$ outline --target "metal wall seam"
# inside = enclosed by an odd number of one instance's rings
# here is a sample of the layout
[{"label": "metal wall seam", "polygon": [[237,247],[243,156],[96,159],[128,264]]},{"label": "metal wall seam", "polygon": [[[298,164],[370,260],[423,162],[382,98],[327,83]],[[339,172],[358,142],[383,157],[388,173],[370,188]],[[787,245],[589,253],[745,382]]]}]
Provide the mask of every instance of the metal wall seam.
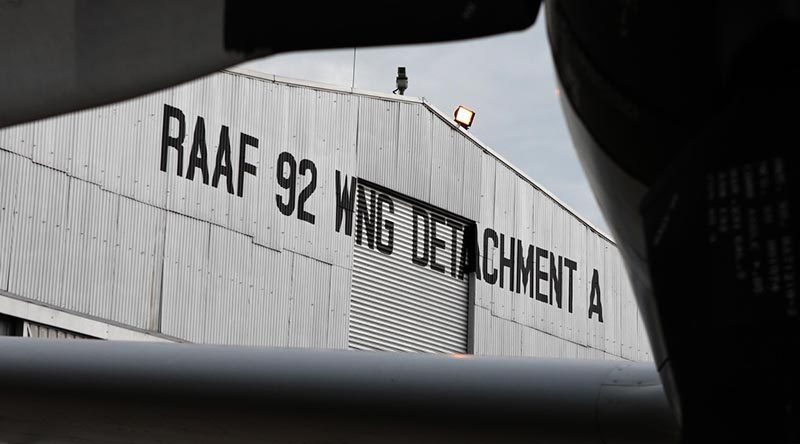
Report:
[{"label": "metal wall seam", "polygon": [[642,317],[640,313],[637,313],[637,360],[644,361],[649,361],[653,360],[651,344],[650,343],[648,333]]},{"label": "metal wall seam", "polygon": [[[302,223],[307,239],[303,253],[328,263],[350,268],[352,261],[352,241],[348,237],[336,233],[335,225],[337,208],[336,171],[344,172],[348,176],[347,172],[354,171],[355,163],[356,105],[349,96],[332,92],[316,91],[315,100],[315,134],[306,158],[314,161],[316,173],[316,190],[306,202],[306,209],[314,215],[314,224]],[[307,170],[301,182],[304,188],[311,181]],[[345,177],[340,175],[341,184],[345,183]]]},{"label": "metal wall seam", "polygon": [[[306,256],[311,256],[324,262],[345,265],[349,262],[348,250],[336,236],[334,226],[336,207],[335,174],[338,164],[342,146],[352,146],[349,141],[354,133],[346,134],[348,129],[355,129],[346,124],[353,116],[349,101],[335,93],[291,88],[292,99],[290,106],[290,138],[287,142],[287,148],[295,160],[296,193],[297,205],[285,224],[288,236],[284,247]],[[331,125],[341,120],[345,125],[345,129],[333,130]],[[284,201],[290,193],[278,187],[278,193]],[[308,198],[300,199],[300,193],[314,189],[313,193],[307,194]],[[282,163],[280,172],[288,172],[289,163]],[[339,253],[334,258],[334,249]],[[350,156],[343,154],[345,159]]]},{"label": "metal wall seam", "polygon": [[136,113],[135,120],[131,118],[130,128],[131,132],[128,140],[132,147],[127,154],[126,161],[130,166],[128,170],[131,176],[126,178],[131,190],[129,197],[141,202],[161,208],[165,208],[166,196],[167,177],[160,169],[160,139],[163,121],[161,112],[169,94],[164,91],[142,97],[126,114]]},{"label": "metal wall seam", "polygon": [[480,198],[479,203],[480,217],[476,219],[478,235],[478,249],[480,253],[478,260],[478,273],[481,273],[480,279],[476,279],[475,300],[476,305],[486,308],[491,309],[493,302],[492,291],[492,286],[486,283],[484,275],[487,271],[486,266],[493,268],[493,252],[485,250],[481,241],[484,228],[491,228],[494,224],[494,216],[496,201],[495,185],[496,179],[495,175],[497,162],[492,157],[485,153],[481,152],[480,156],[481,162],[481,169]]},{"label": "metal wall seam", "polygon": [[[609,245],[598,237],[598,243],[603,245],[603,253],[602,266],[598,266],[598,275],[601,279],[599,299],[595,298],[595,302],[599,300],[602,305],[604,319],[615,318],[618,322],[597,322],[602,325],[604,340],[603,350],[614,355],[622,356],[622,327],[627,323],[622,311],[622,304],[624,296],[619,285],[619,265],[613,251],[609,250]],[[592,322],[599,320],[598,314],[592,313]],[[590,299],[593,298],[590,292]],[[590,300],[590,304],[594,303]]]},{"label": "metal wall seam", "polygon": [[209,275],[205,314],[206,333],[203,342],[218,344],[236,344],[244,342],[247,330],[252,322],[252,307],[249,287],[252,274],[252,242],[248,236],[210,224],[209,254],[208,271]]},{"label": "metal wall seam", "polygon": [[167,216],[164,261],[162,305],[162,333],[194,342],[204,342],[207,329],[205,319],[209,277],[209,252],[210,224],[174,213],[169,212]]},{"label": "metal wall seam", "polygon": [[[263,108],[264,97],[257,83],[251,79],[243,77],[235,77],[229,80],[231,87],[232,105],[227,117],[232,130],[231,139],[235,178],[234,182],[235,190],[234,194],[227,196],[228,200],[229,216],[228,223],[222,226],[245,235],[253,237],[254,227],[252,215],[254,209],[249,206],[250,201],[246,197],[261,190],[260,183],[258,179],[258,169],[260,165],[260,157],[258,151],[261,147],[261,140],[255,146],[251,146],[252,138],[258,139],[261,132],[260,116]],[[255,168],[256,175],[248,174],[241,174],[241,188],[239,184],[239,175],[242,170],[239,160],[244,141],[244,161]],[[225,82],[225,76],[214,76],[218,83]],[[197,195],[198,203],[203,201],[202,195]],[[217,94],[213,89],[209,94],[213,96]],[[211,129],[212,139],[216,129]],[[239,334],[243,334],[243,329]]]},{"label": "metal wall seam", "polygon": [[245,336],[241,344],[250,345],[283,345],[277,340],[281,337],[271,330],[272,325],[270,318],[278,308],[272,306],[275,281],[279,280],[281,276],[276,268],[279,262],[281,253],[275,251],[254,243],[250,245],[251,255],[251,266],[247,293],[250,303],[249,324],[245,325]]},{"label": "metal wall seam", "polygon": [[286,217],[278,211],[274,197],[281,190],[276,184],[277,170],[276,161],[279,154],[287,149],[287,137],[289,117],[287,112],[288,106],[288,88],[282,87],[270,82],[256,81],[260,89],[258,94],[263,98],[263,102],[258,121],[259,148],[255,153],[254,159],[258,162],[258,175],[257,188],[245,194],[244,199],[251,207],[255,225],[253,232],[253,242],[279,251],[284,245],[284,240]]},{"label": "metal wall seam", "polygon": [[[227,103],[218,109],[227,115],[226,120],[231,129],[230,138],[232,161],[232,173],[233,193],[227,192],[226,187],[220,186],[219,194],[224,195],[225,217],[220,225],[236,232],[247,234],[253,234],[246,230],[251,227],[244,222],[247,211],[244,205],[244,199],[237,195],[246,193],[249,184],[253,190],[250,174],[242,175],[242,186],[240,190],[238,177],[241,169],[238,160],[242,151],[241,142],[245,140],[244,135],[252,135],[254,128],[252,124],[253,116],[248,112],[248,108],[253,106],[258,107],[261,96],[257,94],[251,94],[247,88],[249,81],[240,77],[236,77],[227,79],[222,76],[211,76],[204,79],[209,86],[207,95],[212,98],[221,99]],[[245,147],[245,160],[249,163],[254,159],[253,155],[256,148]],[[202,202],[203,189],[197,187],[193,198],[197,203]],[[212,126],[210,132],[213,138],[215,131]],[[196,106],[196,109],[206,109],[206,106]]]},{"label": "metal wall seam", "polygon": [[[564,228],[553,224],[553,214],[557,206],[539,190],[529,187],[532,191],[530,198],[534,205],[533,222],[532,226],[533,230],[532,244],[534,245],[534,255],[538,254],[539,247],[549,253],[553,253],[557,264],[557,256],[564,254],[560,249],[556,249],[553,240],[554,234]],[[537,272],[542,271],[547,275],[547,279],[539,282],[538,293],[546,295],[547,302],[540,301],[537,294],[533,299],[529,298],[533,314],[531,325],[541,331],[552,334],[556,333],[558,317],[561,311],[568,311],[568,301],[561,301],[567,303],[559,309],[554,294],[551,304],[549,283],[553,281],[550,268],[552,264],[548,253],[544,258],[544,265],[536,263]],[[517,177],[518,183],[526,183]],[[534,284],[534,293],[538,292]],[[538,277],[534,276],[537,281]]]},{"label": "metal wall seam", "polygon": [[[125,139],[129,119],[128,114],[135,117],[136,113],[130,108],[135,108],[137,104],[129,102],[124,102],[109,106],[108,118],[106,119],[107,131],[104,135],[106,144],[100,146],[112,147],[118,144]],[[104,161],[102,179],[103,188],[114,193],[120,194],[123,190],[121,182],[123,165],[122,159],[124,154],[111,151],[108,155],[101,159]],[[92,144],[92,151],[90,156],[93,156],[102,149],[95,144]]]},{"label": "metal wall seam", "polygon": [[293,286],[289,306],[288,347],[305,347],[322,348],[327,345],[326,335],[328,330],[329,298],[332,265],[304,256],[290,252],[286,252],[293,256],[292,282]]},{"label": "metal wall seam", "polygon": [[492,323],[493,333],[499,340],[499,347],[494,350],[494,353],[501,356],[521,356],[522,339],[521,337],[522,331],[520,325],[514,322],[500,317],[492,316]]},{"label": "metal wall seam", "polygon": [[30,163],[27,159],[7,151],[0,151],[0,289],[8,290],[9,273],[12,266],[12,249],[19,248],[18,241],[18,232],[20,228],[16,226],[20,206],[23,202],[18,202],[17,196],[20,188],[21,174],[24,163]]},{"label": "metal wall seam", "polygon": [[295,283],[293,279],[295,266],[302,266],[296,262],[298,255],[284,250],[280,253],[275,262],[271,267],[277,279],[272,281],[272,292],[269,296],[269,331],[271,332],[267,339],[273,345],[288,346],[289,340],[290,311],[291,309]]},{"label": "metal wall seam", "polygon": [[[507,244],[504,248],[507,253],[509,247],[515,251],[514,258],[514,266],[512,270],[519,269],[519,264],[524,264],[531,260],[535,267],[535,245],[541,245],[535,241],[537,234],[535,227],[542,215],[537,213],[539,209],[534,198],[535,190],[516,179],[513,183],[513,189],[508,191],[514,193],[514,231],[506,233]],[[506,276],[506,284],[511,301],[511,315],[508,319],[526,326],[532,327],[540,324],[537,320],[537,316],[543,311],[540,303],[533,298],[535,290],[536,276],[534,272],[534,280],[525,275],[523,279],[517,279],[517,273],[511,273],[511,282]],[[534,245],[534,249],[529,252],[529,245]]]},{"label": "metal wall seam", "polygon": [[574,316],[569,317],[566,337],[575,342],[582,345],[586,345],[586,317],[582,315],[586,311],[585,298],[585,270],[587,262],[587,235],[590,231],[583,224],[571,217],[568,223],[569,236],[567,240],[567,254],[570,259],[581,265],[575,272],[573,286],[575,290],[573,305],[573,310]]},{"label": "metal wall seam", "polygon": [[0,133],[0,148],[12,152],[29,159],[33,158],[33,147],[34,132],[37,122],[31,122],[17,125],[3,129]]},{"label": "metal wall seam", "polygon": [[[316,91],[294,87],[287,87],[288,107],[286,111],[288,117],[286,139],[283,143],[285,148],[280,150],[289,152],[294,159],[294,169],[289,162],[283,162],[277,174],[282,173],[284,177],[295,180],[289,185],[295,187],[295,200],[291,201],[290,192],[281,188],[276,188],[276,193],[281,193],[283,202],[291,202],[294,207],[293,212],[283,216],[290,219],[284,222],[284,248],[308,256],[320,253],[313,250],[313,232],[315,226],[300,219],[299,194],[311,183],[312,177],[311,171],[306,170],[306,174],[299,174],[301,160],[310,158],[316,136],[318,123],[316,119],[317,107]],[[313,199],[319,197],[315,195]]]},{"label": "metal wall seam", "polygon": [[623,269],[625,269],[625,276],[623,277],[628,297],[633,306],[636,329],[636,333],[634,339],[634,344],[636,351],[636,360],[652,360],[651,349],[647,332],[641,315],[639,311],[633,287],[628,276],[627,269],[624,265],[624,260],[619,253],[620,259],[623,263]]},{"label": "metal wall seam", "polygon": [[113,298],[109,318],[126,325],[130,325],[143,329],[151,329],[150,314],[156,309],[150,304],[160,304],[161,276],[162,261],[160,257],[164,254],[164,235],[166,216],[165,211],[128,198],[120,198],[117,222],[117,240],[114,267],[114,279]]},{"label": "metal wall seam", "polygon": [[[484,152],[469,140],[462,137],[457,137],[457,154],[464,156],[463,178],[462,180],[463,188],[462,192],[463,198],[463,204],[460,211],[463,216],[475,221],[480,220],[481,214],[481,206],[482,182],[483,178],[482,171]],[[492,174],[489,180],[495,179]]]},{"label": "metal wall seam", "polygon": [[614,278],[614,286],[618,296],[618,306],[617,310],[619,314],[621,322],[615,326],[615,332],[621,356],[631,359],[637,359],[636,341],[637,331],[636,309],[631,299],[624,265],[618,252],[615,248],[608,251],[609,258],[614,264],[615,273]]},{"label": "metal wall seam", "polygon": [[56,169],[63,171],[67,170],[68,164],[67,160],[70,156],[71,145],[58,142],[71,139],[72,121],[68,116],[58,116],[50,119],[48,126],[39,125],[35,127],[35,136],[33,144],[33,158],[34,162]]},{"label": "metal wall seam", "polygon": [[[513,274],[514,267],[502,267],[502,255],[510,260],[511,253],[510,249],[512,244],[511,237],[515,235],[515,221],[516,201],[514,181],[517,174],[505,167],[498,165],[495,175],[495,203],[494,220],[491,226],[497,234],[497,242],[496,246],[490,243],[487,251],[483,251],[483,255],[491,255],[494,259],[493,269],[497,272],[496,282],[492,287],[492,314],[505,319],[511,319],[514,306],[513,298],[520,296],[509,292],[511,280],[515,278]],[[503,250],[501,255],[501,246]]]},{"label": "metal wall seam", "polygon": [[[564,227],[554,225],[554,213],[560,210],[554,202],[546,197],[543,192],[533,189],[535,211],[534,218],[534,254],[538,253],[535,248],[542,248],[546,254],[542,259],[543,264],[537,264],[538,268],[547,275],[547,279],[539,282],[538,293],[546,295],[548,302],[536,301],[539,315],[535,317],[534,324],[539,330],[551,335],[557,334],[562,313],[568,311],[568,297],[562,293],[562,307],[558,306],[557,294],[554,282],[558,275],[558,257],[562,256],[562,264],[561,269],[563,274],[563,250],[555,240]],[[560,282],[562,289],[568,287],[564,284],[562,275],[562,282]],[[555,279],[552,272],[553,265],[556,269]],[[549,290],[552,283],[554,291]]]},{"label": "metal wall seam", "polygon": [[350,312],[350,301],[352,274],[352,269],[333,266],[331,269],[331,279],[329,289],[329,310],[327,322],[327,348],[344,349],[348,349],[348,335]]},{"label": "metal wall seam", "polygon": [[67,174],[73,177],[97,184],[102,186],[102,181],[93,181],[91,175],[90,168],[94,167],[98,160],[91,155],[92,147],[96,145],[95,130],[103,127],[103,124],[97,125],[92,125],[94,118],[99,119],[102,114],[104,107],[96,109],[91,109],[78,112],[72,115],[65,116],[72,125],[72,130],[69,138],[64,139],[60,144],[62,149],[68,152],[68,164],[65,170]]},{"label": "metal wall seam", "polygon": [[[292,284],[291,277],[294,254],[287,252],[278,252],[256,244],[250,244],[251,262],[245,280],[244,289],[248,302],[244,306],[251,312],[238,320],[241,338],[238,343],[249,345],[263,345],[283,347],[287,345],[287,338],[289,322],[289,301],[291,296]],[[229,298],[230,294],[219,294],[219,298]]]},{"label": "metal wall seam", "polygon": [[[73,166],[77,162],[77,166],[72,170],[83,169],[84,162],[86,166],[86,176],[82,173],[72,173],[75,177],[82,178],[86,177],[90,182],[98,184],[105,190],[111,190],[107,183],[113,175],[111,160],[114,156],[113,152],[114,148],[119,146],[113,138],[113,123],[120,104],[113,104],[91,110],[87,115],[83,115],[76,121],[79,129],[76,135],[74,153],[80,153],[80,157],[73,158]],[[89,116],[94,115],[94,119]]]},{"label": "metal wall seam", "polygon": [[[593,271],[600,264],[602,264],[604,254],[603,245],[597,242],[598,238],[595,233],[587,230],[586,234],[588,247],[587,250],[587,260],[584,273],[585,275],[585,282],[583,290],[585,297],[584,313],[586,313],[587,337],[586,344],[591,347],[602,351],[606,345],[605,340],[605,332],[603,326],[598,322],[589,322],[589,306],[592,287]],[[595,315],[595,320],[597,319],[597,315]]]},{"label": "metal wall seam", "polygon": [[460,145],[457,141],[458,133],[438,118],[431,121],[431,147],[432,151],[430,172],[431,176],[430,196],[426,201],[435,206],[457,214],[463,216],[464,186],[463,188],[465,153],[459,150]]},{"label": "metal wall seam", "polygon": [[492,337],[489,333],[491,332],[491,314],[490,309],[479,306],[474,306],[470,308],[474,310],[473,323],[471,327],[474,333],[473,346],[473,353],[477,355],[491,355],[491,345],[490,341]]},{"label": "metal wall seam", "polygon": [[395,163],[398,157],[398,134],[399,102],[365,97],[359,97],[358,130],[357,138],[358,142],[357,152],[358,158],[357,173],[359,177],[392,189],[397,180],[395,168]]},{"label": "metal wall seam", "polygon": [[8,287],[10,292],[58,306],[61,301],[61,285],[63,276],[64,226],[66,221],[69,184],[69,179],[65,174],[32,162],[22,162],[20,172],[21,182],[18,195],[19,211],[15,222],[14,237]]},{"label": "metal wall seam", "polygon": [[113,286],[114,253],[116,242],[116,226],[119,195],[104,192],[96,185],[77,179],[69,178],[68,208],[64,236],[65,249],[62,261],[64,266],[60,306],[77,312],[108,319],[111,311],[110,305]]},{"label": "metal wall seam", "polygon": [[[394,173],[394,190],[398,192],[423,201],[428,201],[431,183],[431,162],[433,146],[430,136],[431,130],[432,115],[423,105],[416,103],[401,103],[399,105],[397,156]],[[362,100],[373,100],[365,98]]]},{"label": "metal wall seam", "polygon": [[330,218],[321,220],[321,224],[317,236],[331,236],[331,251],[330,262],[338,266],[351,269],[353,258],[353,243],[351,238],[342,234],[342,228],[346,234],[346,227],[344,222],[337,232],[336,221],[336,214],[339,210],[334,204],[341,195],[336,185],[336,178],[338,173],[343,194],[345,184],[351,185],[357,169],[357,136],[359,97],[341,94],[337,96],[337,103],[336,122],[329,122],[335,129],[330,136],[328,148],[330,159],[328,172],[318,169],[325,182],[326,191],[322,199],[321,207],[331,209]]},{"label": "metal wall seam", "polygon": [[550,219],[550,226],[552,230],[550,249],[556,258],[561,257],[560,285],[561,287],[562,307],[558,310],[551,310],[551,318],[552,322],[550,332],[560,337],[566,338],[570,341],[575,341],[568,329],[570,319],[574,314],[569,313],[569,298],[568,281],[569,277],[568,272],[564,267],[565,255],[568,259],[573,260],[573,258],[566,256],[568,251],[569,227],[569,220],[572,216],[555,205],[551,203],[552,212]]},{"label": "metal wall seam", "polygon": [[[180,125],[177,118],[170,118],[165,115],[167,105],[182,110],[185,120],[185,137],[189,139],[188,148],[185,138],[181,149],[166,148],[166,160],[162,166],[166,169],[162,169],[161,132],[159,132],[158,151],[157,157],[159,164],[158,173],[166,176],[166,210],[191,216],[197,212],[187,201],[190,197],[188,191],[189,187],[198,185],[185,179],[185,172],[188,168],[188,159],[192,141],[198,111],[190,107],[194,103],[192,89],[183,86],[179,86],[173,90],[171,101],[163,105],[159,111],[167,128],[167,137],[174,138],[180,138]],[[217,208],[217,193],[210,192],[206,197],[212,204],[211,208]],[[208,158],[215,158],[216,150],[208,145]],[[202,89],[198,83],[196,89],[196,94],[202,94]],[[193,87],[197,82],[192,82]]]}]

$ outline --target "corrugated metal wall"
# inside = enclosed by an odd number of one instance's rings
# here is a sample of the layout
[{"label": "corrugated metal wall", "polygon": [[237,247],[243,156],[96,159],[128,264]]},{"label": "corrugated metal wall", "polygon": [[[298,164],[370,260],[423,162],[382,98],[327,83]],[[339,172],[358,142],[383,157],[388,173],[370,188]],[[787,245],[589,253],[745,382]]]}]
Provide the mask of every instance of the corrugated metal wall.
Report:
[{"label": "corrugated metal wall", "polygon": [[[27,299],[191,341],[235,344],[347,347],[354,242],[344,223],[336,223],[348,210],[341,187],[356,176],[478,223],[479,273],[499,267],[504,270],[504,286],[475,279],[473,348],[476,353],[513,353],[552,356],[549,340],[629,359],[649,359],[649,350],[624,269],[614,245],[478,142],[466,136],[426,103],[414,99],[373,96],[225,72],[130,101],[0,130],[0,288]],[[500,244],[482,248],[486,228],[503,237],[507,257],[511,238],[521,241],[521,251],[531,245],[575,262],[572,313],[507,288],[518,269],[501,267]],[[588,317],[593,271],[597,270],[604,320]]]}]

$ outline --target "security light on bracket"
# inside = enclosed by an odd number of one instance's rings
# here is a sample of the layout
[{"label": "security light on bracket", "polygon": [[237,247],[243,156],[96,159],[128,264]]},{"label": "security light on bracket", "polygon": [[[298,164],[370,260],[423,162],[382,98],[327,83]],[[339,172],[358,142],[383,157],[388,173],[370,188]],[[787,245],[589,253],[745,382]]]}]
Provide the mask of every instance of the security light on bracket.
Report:
[{"label": "security light on bracket", "polygon": [[398,71],[396,80],[396,84],[397,88],[392,92],[397,93],[399,92],[400,95],[404,95],[404,91],[408,88],[408,78],[406,74],[406,67],[398,67]]},{"label": "security light on bracket", "polygon": [[475,112],[461,105],[459,105],[455,111],[454,116],[455,120],[459,125],[465,129],[469,129],[473,123],[475,115]]}]

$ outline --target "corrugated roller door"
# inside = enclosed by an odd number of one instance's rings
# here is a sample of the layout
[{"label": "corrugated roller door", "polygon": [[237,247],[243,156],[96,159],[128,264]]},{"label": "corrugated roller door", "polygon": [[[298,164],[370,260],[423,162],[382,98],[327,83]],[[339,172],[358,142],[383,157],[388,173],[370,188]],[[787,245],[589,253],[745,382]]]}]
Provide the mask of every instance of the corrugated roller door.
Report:
[{"label": "corrugated roller door", "polygon": [[463,247],[467,221],[440,210],[363,183],[358,184],[353,214],[354,257],[349,332],[349,346],[354,349],[453,353],[465,353],[467,349],[468,319],[468,276],[465,271],[466,255]]}]

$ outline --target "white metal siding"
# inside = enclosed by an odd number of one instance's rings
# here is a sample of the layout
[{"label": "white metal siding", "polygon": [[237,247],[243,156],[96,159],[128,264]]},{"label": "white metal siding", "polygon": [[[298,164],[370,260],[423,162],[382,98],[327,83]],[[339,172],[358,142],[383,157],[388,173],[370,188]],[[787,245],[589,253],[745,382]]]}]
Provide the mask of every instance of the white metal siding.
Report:
[{"label": "white metal siding", "polygon": [[[368,212],[373,208],[371,204],[381,194],[387,195],[395,207],[392,215],[389,205],[384,207],[382,221],[375,218],[375,243],[370,247],[364,225],[360,245],[357,238],[358,224],[354,219],[353,236],[355,240],[349,338],[350,347],[355,349],[461,353],[467,352],[468,318],[468,274],[452,277],[451,254],[454,248],[459,268],[463,243],[464,221],[429,206],[422,206],[395,194],[359,183],[359,197],[363,193]],[[435,215],[461,227],[456,244],[452,244],[452,230],[446,224],[438,225],[436,237],[445,241],[446,248],[437,249],[436,263],[445,267],[445,274],[428,267],[412,263],[413,221],[412,212],[415,205],[424,209],[431,218]],[[391,254],[379,251],[377,247],[380,223],[383,242],[389,244],[388,222],[394,223],[394,240]],[[418,255],[424,244],[423,218],[418,219]]]},{"label": "white metal siding", "polygon": [[[566,309],[568,288],[566,271],[560,281],[565,308],[539,301],[528,294],[531,283],[520,292],[511,289],[508,280],[509,269],[504,269],[505,286],[476,279],[474,337],[476,354],[537,356],[550,357],[652,360],[646,335],[619,252],[613,244],[567,212],[542,191],[530,186],[512,170],[486,156],[482,167],[481,218],[478,224],[479,266],[500,273],[500,248],[491,244],[484,250],[482,243],[484,230],[490,229],[503,234],[507,258],[511,237],[522,243],[523,248],[532,245],[555,255],[575,261],[577,265],[573,278],[573,312]],[[590,297],[592,293],[592,274],[597,268],[604,318],[602,323],[597,316],[589,317]],[[549,256],[543,269],[549,271]],[[549,287],[549,279],[541,282]]]},{"label": "white metal siding", "polygon": [[[389,272],[411,261],[357,247],[360,256],[354,260],[354,237],[336,229],[336,172],[345,183],[355,176],[478,223],[479,264],[499,269],[500,248],[480,246],[485,228],[522,242],[576,261],[573,313],[507,288],[515,272],[505,269],[505,288],[476,278],[473,336],[474,352],[555,356],[553,341],[564,345],[557,355],[583,357],[604,354],[630,359],[649,359],[649,346],[620,255],[613,243],[542,188],[425,101],[401,96],[373,94],[227,71],[132,100],[0,130],[0,289],[38,303],[192,341],[280,346],[347,347],[349,324],[357,333],[363,311],[380,309],[446,311],[441,295],[453,290],[446,276],[437,275],[438,288],[428,284],[422,288],[439,296],[426,299],[399,298],[380,307],[349,299],[367,286],[362,277],[365,261],[382,262],[371,270]],[[243,132],[259,139],[259,147],[246,150],[247,161],[257,167],[257,175],[244,175],[244,196],[227,193],[223,182],[220,187],[185,178],[198,116],[204,118],[209,176],[213,171],[222,126],[228,127],[234,168],[238,173],[239,135]],[[279,212],[275,198],[287,192],[276,183],[277,157],[282,151],[314,162],[318,172],[316,190],[307,201],[307,209],[317,217],[314,225]],[[185,114],[186,136],[183,151],[183,175],[177,175],[177,150],[170,151],[166,173],[159,168],[165,105],[177,107]],[[599,270],[605,322],[587,316],[593,269]],[[406,295],[421,288],[418,280],[396,275],[379,283]],[[466,310],[424,327],[465,331]],[[457,339],[447,347],[417,346],[426,350],[465,350],[465,339]],[[309,175],[297,175],[297,192],[309,184]],[[397,242],[402,242],[409,226],[397,223]],[[410,322],[406,326],[405,334],[419,328]],[[493,322],[479,321],[487,312]],[[388,343],[386,349],[408,349]]]}]

